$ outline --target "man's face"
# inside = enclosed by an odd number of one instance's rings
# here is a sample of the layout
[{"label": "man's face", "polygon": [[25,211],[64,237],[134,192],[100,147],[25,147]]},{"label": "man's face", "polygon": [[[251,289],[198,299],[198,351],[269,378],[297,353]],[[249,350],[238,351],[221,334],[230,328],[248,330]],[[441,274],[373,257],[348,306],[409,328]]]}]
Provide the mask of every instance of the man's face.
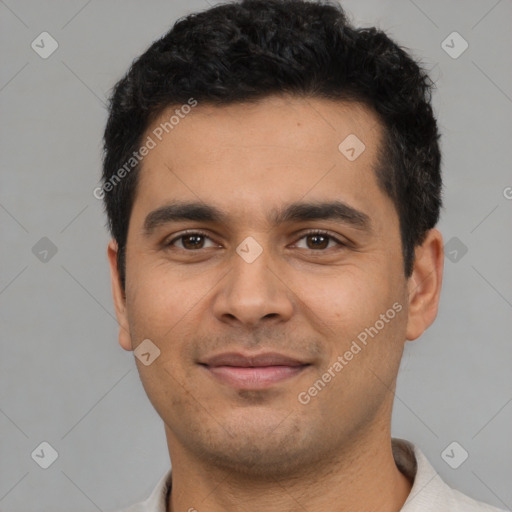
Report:
[{"label": "man's face", "polygon": [[[148,338],[161,352],[148,367],[136,359],[141,379],[150,400],[165,423],[170,452],[178,457],[185,453],[235,470],[280,474],[339,453],[370,430],[387,430],[397,372],[407,333],[408,288],[404,273],[398,217],[392,202],[377,185],[375,170],[382,129],[375,116],[361,106],[325,100],[269,97],[259,103],[217,107],[199,104],[160,141],[151,132],[174,113],[175,107],[167,110],[146,132],[158,143],[143,160],[127,238],[126,302],[118,313],[127,330],[121,332],[121,345],[129,351]],[[220,221],[200,217],[178,220],[161,209],[179,202],[214,207],[225,215]],[[296,207],[294,215],[282,216],[291,204],[313,205],[340,202],[336,217]],[[269,353],[278,356],[257,360],[250,357]]]}]

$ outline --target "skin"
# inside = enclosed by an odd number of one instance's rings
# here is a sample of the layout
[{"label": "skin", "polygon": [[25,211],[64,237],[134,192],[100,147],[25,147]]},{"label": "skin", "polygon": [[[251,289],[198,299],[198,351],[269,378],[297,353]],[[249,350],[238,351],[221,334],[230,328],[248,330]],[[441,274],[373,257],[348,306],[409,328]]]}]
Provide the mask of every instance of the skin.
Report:
[{"label": "skin", "polygon": [[[404,274],[398,216],[393,203],[378,186],[374,170],[383,130],[375,115],[363,106],[315,98],[272,96],[256,103],[217,107],[199,104],[144,158],[128,231],[126,269],[126,294],[120,287],[114,239],[108,246],[114,302],[120,327],[119,344],[126,350],[133,350],[145,339],[150,339],[162,352],[149,367],[135,359],[147,396],[163,420],[173,470],[172,489],[167,511],[224,511],[360,510],[399,511],[411,490],[411,482],[399,472],[392,457],[390,428],[394,389],[405,342],[419,337],[436,318],[443,272],[443,241],[438,229],[430,229],[423,244],[417,247],[413,275],[407,279]],[[259,353],[272,350],[311,364],[305,370],[266,389],[244,391],[216,379],[197,362],[226,351]],[[339,200],[369,216],[371,229],[367,231],[338,220],[295,221],[277,225],[270,223],[266,214],[297,201],[317,202]],[[200,201],[226,211],[228,222],[176,221],[158,226],[150,236],[144,236],[144,220],[151,211],[174,200]],[[298,401],[298,394],[308,390],[351,345],[365,328],[372,326],[396,302],[403,307],[307,405]],[[367,147],[352,163],[337,148],[349,134],[355,134]],[[250,235],[264,250],[254,262],[248,264],[235,250]],[[185,230],[201,230],[207,237],[179,239],[164,247]],[[325,230],[333,240],[306,236],[309,229]],[[173,105],[149,128],[146,135],[174,112]]]}]

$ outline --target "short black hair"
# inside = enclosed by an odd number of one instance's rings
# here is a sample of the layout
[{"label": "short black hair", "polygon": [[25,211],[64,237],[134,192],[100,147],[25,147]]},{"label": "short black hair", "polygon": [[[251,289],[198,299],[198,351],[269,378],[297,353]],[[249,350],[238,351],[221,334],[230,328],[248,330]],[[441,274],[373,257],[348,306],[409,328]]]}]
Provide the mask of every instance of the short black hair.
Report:
[{"label": "short black hair", "polygon": [[356,28],[350,24],[341,6],[327,0],[243,0],[239,2],[220,4],[206,10],[178,19],[172,28],[133,62],[128,72],[114,87],[109,102],[109,115],[104,134],[102,193],[110,231],[118,246],[118,264],[123,290],[125,286],[125,254],[129,222],[136,190],[139,163],[114,183],[112,178],[119,178],[121,169],[142,144],[142,138],[154,119],[167,107],[189,103],[192,98],[200,104],[224,105],[255,101],[271,95],[280,94],[358,102],[370,108],[386,128],[376,173],[380,188],[392,199],[399,217],[405,276],[410,277],[413,268],[415,247],[424,241],[427,231],[436,225],[442,204],[441,160],[438,129],[431,105],[431,95],[434,84],[420,64],[378,28]]}]

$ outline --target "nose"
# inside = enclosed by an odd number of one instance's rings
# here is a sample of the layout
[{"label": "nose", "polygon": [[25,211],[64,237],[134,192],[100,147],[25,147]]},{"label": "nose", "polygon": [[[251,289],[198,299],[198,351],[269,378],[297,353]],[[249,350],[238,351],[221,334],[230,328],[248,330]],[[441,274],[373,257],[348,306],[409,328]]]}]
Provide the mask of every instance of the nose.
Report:
[{"label": "nose", "polygon": [[253,262],[247,261],[235,251],[232,256],[231,269],[220,282],[220,287],[213,301],[213,313],[221,321],[253,328],[262,322],[272,321],[277,323],[286,321],[291,318],[294,308],[293,294],[282,275],[279,275],[278,266],[273,262],[269,251],[265,249]]}]

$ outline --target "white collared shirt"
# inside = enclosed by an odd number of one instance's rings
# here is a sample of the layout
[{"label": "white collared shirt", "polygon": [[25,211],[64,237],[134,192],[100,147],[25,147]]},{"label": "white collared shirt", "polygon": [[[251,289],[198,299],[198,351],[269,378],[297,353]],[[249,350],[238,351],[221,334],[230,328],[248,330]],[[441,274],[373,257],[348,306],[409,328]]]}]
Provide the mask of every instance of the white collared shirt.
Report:
[{"label": "white collared shirt", "polygon": [[[507,512],[487,504],[475,500],[448,486],[441,478],[418,447],[405,440],[392,438],[393,455],[396,463],[401,472],[414,482],[410,493],[400,512]],[[162,477],[147,500],[116,512],[166,512],[167,499],[171,489],[171,468]]]}]

